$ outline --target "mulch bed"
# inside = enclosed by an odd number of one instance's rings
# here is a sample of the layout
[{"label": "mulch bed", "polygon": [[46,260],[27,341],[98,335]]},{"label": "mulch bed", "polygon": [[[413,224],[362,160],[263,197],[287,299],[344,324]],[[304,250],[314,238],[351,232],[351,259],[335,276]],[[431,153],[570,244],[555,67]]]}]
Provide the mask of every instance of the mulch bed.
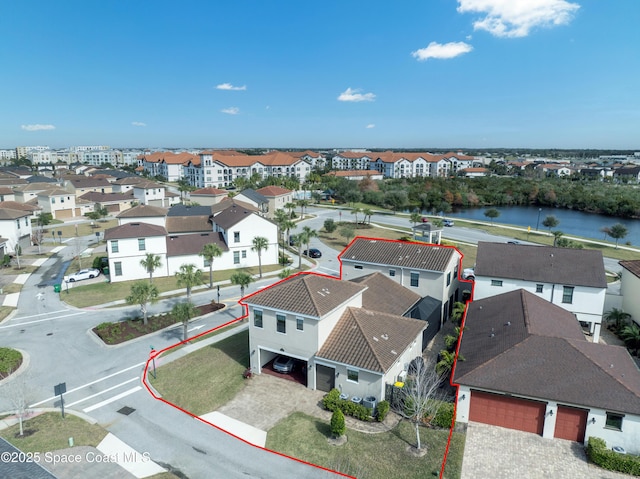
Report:
[{"label": "mulch bed", "polygon": [[[148,317],[148,324],[144,326],[142,318],[133,319],[111,323],[102,323],[94,328],[93,331],[105,344],[114,345],[140,337],[163,329],[179,322],[168,313],[158,316]],[[211,313],[224,308],[224,304],[214,302],[196,307],[198,313],[196,317]]]}]

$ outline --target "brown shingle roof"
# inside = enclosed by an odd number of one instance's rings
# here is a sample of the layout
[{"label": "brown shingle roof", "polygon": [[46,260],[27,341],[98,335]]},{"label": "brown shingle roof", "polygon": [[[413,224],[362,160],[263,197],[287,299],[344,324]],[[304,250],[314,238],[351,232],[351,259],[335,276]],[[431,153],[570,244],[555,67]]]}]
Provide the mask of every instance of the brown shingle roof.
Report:
[{"label": "brown shingle roof", "polygon": [[625,348],[587,342],[574,315],[524,290],[518,290],[472,302],[468,307],[459,353],[466,359],[456,363],[455,382],[468,386],[572,404],[596,407],[623,412],[640,414],[640,372]]},{"label": "brown shingle roof", "polygon": [[128,223],[123,225],[108,229],[105,232],[104,239],[107,240],[134,238],[142,238],[156,236],[164,236],[168,233],[164,227],[140,222],[142,223]]},{"label": "brown shingle roof", "polygon": [[619,264],[633,274],[639,278],[640,278],[640,260],[628,260],[626,261],[619,261]]},{"label": "brown shingle roof", "polygon": [[211,187],[206,187],[208,188],[203,188],[192,191],[189,195],[196,196],[220,196],[224,195],[224,196],[228,195],[228,191]]},{"label": "brown shingle roof", "polygon": [[166,240],[167,248],[167,256],[176,256],[194,254],[199,254],[203,249],[204,245],[211,243],[217,244],[221,249],[223,251],[228,251],[228,248],[221,234],[219,233],[210,232],[210,233],[180,235],[169,235]]},{"label": "brown shingle roof", "polygon": [[340,260],[344,260],[381,265],[389,265],[424,270],[443,272],[457,252],[453,247],[435,246],[415,243],[366,238],[360,238],[355,239],[339,256]]},{"label": "brown shingle roof", "polygon": [[314,274],[299,274],[256,293],[246,298],[245,302],[248,304],[301,314],[314,317],[322,317],[335,309],[367,288],[358,284]]},{"label": "brown shingle roof", "polygon": [[350,281],[365,285],[369,288],[363,293],[362,307],[368,310],[377,311],[400,316],[404,314],[421,299],[420,295],[406,288],[379,272],[376,272],[368,275],[353,279]]},{"label": "brown shingle roof", "polygon": [[109,202],[132,201],[134,198],[132,192],[130,191],[126,193],[105,193],[94,191],[96,192],[88,192],[80,196],[79,198],[92,202]]},{"label": "brown shingle roof", "polygon": [[117,215],[117,218],[125,218],[148,217],[158,217],[167,216],[168,208],[157,207],[148,205],[139,205],[124,211]]},{"label": "brown shingle roof", "polygon": [[600,288],[607,288],[602,252],[596,250],[564,248],[556,248],[549,246],[518,245],[502,243],[479,242],[478,245],[475,275],[496,278],[505,278],[548,283],[573,285]]},{"label": "brown shingle roof", "polygon": [[293,193],[292,191],[287,189],[276,186],[267,186],[256,190],[256,192],[266,197],[273,197],[285,195]]},{"label": "brown shingle roof", "polygon": [[255,210],[246,208],[237,203],[235,203],[228,206],[214,217],[213,221],[222,228],[226,230],[230,227],[238,223],[253,214]]},{"label": "brown shingle roof", "polygon": [[404,351],[413,343],[426,327],[426,322],[379,312],[374,312],[359,308],[348,307],[316,355],[317,357],[354,366],[363,369],[376,372],[384,373],[390,369]]},{"label": "brown shingle roof", "polygon": [[2,201],[0,204],[0,209],[9,209],[27,211],[31,212],[38,211],[43,209],[36,204],[23,203],[12,201]]},{"label": "brown shingle roof", "polygon": [[209,219],[209,215],[205,216],[169,216],[166,220],[166,226],[167,230],[170,234],[179,233],[211,232],[212,232],[213,227]]},{"label": "brown shingle roof", "polygon": [[16,210],[14,209],[0,208],[0,220],[13,220],[31,215],[31,211]]}]

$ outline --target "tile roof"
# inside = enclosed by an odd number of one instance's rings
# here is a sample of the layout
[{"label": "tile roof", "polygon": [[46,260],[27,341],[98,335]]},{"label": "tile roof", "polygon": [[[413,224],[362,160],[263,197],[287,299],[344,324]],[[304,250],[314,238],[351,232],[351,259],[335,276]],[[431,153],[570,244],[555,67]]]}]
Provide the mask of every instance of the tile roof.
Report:
[{"label": "tile roof", "polygon": [[0,208],[0,220],[13,220],[24,217],[29,216],[32,214],[30,211],[19,210],[6,208]]},{"label": "tile roof", "polygon": [[459,254],[454,248],[416,243],[384,240],[358,237],[338,256],[342,260],[381,265],[390,265],[415,269],[444,272],[454,256]]},{"label": "tile roof", "polygon": [[337,171],[332,171],[326,174],[326,176],[344,177],[355,176],[372,176],[381,175],[383,174],[376,170],[335,170]]},{"label": "tile roof", "polygon": [[167,230],[163,227],[146,223],[139,222],[141,223],[127,223],[123,225],[107,229],[104,234],[104,239],[107,240],[134,238],[142,238],[156,236],[164,236],[167,234]]},{"label": "tile roof", "polygon": [[206,187],[208,188],[203,188],[195,190],[190,193],[191,196],[220,196],[222,195],[227,196],[229,192],[226,190],[210,187]]},{"label": "tile roof", "polygon": [[199,159],[199,155],[186,152],[179,153],[167,152],[155,152],[150,154],[140,155],[145,162],[152,163],[179,164],[185,164],[191,160]]},{"label": "tile roof", "polygon": [[640,260],[628,260],[626,261],[619,261],[619,264],[624,268],[636,276],[640,278]]},{"label": "tile roof", "polygon": [[640,371],[624,347],[592,343],[586,340],[574,315],[524,290],[518,290],[469,303],[459,352],[465,359],[456,363],[454,382],[474,387],[572,404],[595,407],[616,411],[640,414]]},{"label": "tile roof", "polygon": [[178,235],[169,235],[166,240],[167,250],[167,256],[175,256],[199,254],[203,249],[204,245],[211,243],[215,243],[220,247],[222,251],[228,251],[228,248],[221,233],[208,232],[210,233]]},{"label": "tile roof", "polygon": [[124,193],[103,193],[95,191],[91,191],[93,192],[88,192],[80,196],[79,198],[92,202],[99,202],[97,203],[108,202],[133,201],[134,197],[131,191]]},{"label": "tile roof", "polygon": [[166,219],[166,228],[169,234],[182,233],[212,232],[213,226],[210,220],[210,215],[195,216],[191,215],[189,216],[168,216]]},{"label": "tile roof", "polygon": [[125,218],[148,217],[163,217],[167,216],[168,209],[149,205],[139,205],[124,211],[117,215],[117,218]]},{"label": "tile roof", "polygon": [[368,275],[353,279],[350,281],[359,284],[365,285],[369,288],[363,292],[362,307],[368,310],[376,311],[401,316],[405,313],[421,300],[421,296],[396,282],[388,277],[378,272],[376,272]]},{"label": "tile roof", "polygon": [[564,284],[600,288],[606,288],[607,284],[602,253],[597,250],[565,248],[557,248],[549,246],[517,245],[504,243],[478,242],[475,276],[513,279],[558,284]]},{"label": "tile roof", "polygon": [[246,298],[244,303],[315,317],[323,317],[366,289],[366,286],[315,274],[300,274],[289,278]]},{"label": "tile roof", "polygon": [[404,352],[418,337],[426,327],[426,322],[409,318],[358,308],[349,307],[345,311],[325,342],[317,353],[317,357],[354,366],[358,368],[381,373],[387,372]]},{"label": "tile roof", "polygon": [[265,197],[273,197],[286,195],[292,193],[292,191],[287,189],[276,186],[267,186],[256,190],[256,192],[260,194]]}]

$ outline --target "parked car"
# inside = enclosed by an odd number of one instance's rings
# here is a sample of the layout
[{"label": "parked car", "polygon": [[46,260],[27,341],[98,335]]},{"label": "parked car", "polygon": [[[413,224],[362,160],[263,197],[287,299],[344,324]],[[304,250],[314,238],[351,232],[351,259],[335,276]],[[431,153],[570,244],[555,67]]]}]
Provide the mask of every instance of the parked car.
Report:
[{"label": "parked car", "polygon": [[91,279],[100,276],[100,270],[91,268],[92,269],[84,269],[70,275],[65,280],[69,282],[73,282],[87,279]]},{"label": "parked car", "polygon": [[443,221],[443,225],[446,227],[450,227],[454,226],[454,222],[455,221],[446,219]]},{"label": "parked car", "polygon": [[430,220],[426,217],[422,217],[421,219],[422,223],[428,223],[429,221]]},{"label": "parked car", "polygon": [[284,374],[287,374],[293,372],[294,366],[294,359],[290,357],[284,356],[278,356],[274,361],[273,365],[273,369],[277,372]]},{"label": "parked car", "polygon": [[516,244],[514,245],[520,244],[519,241],[514,240],[510,240],[506,242],[509,244]]},{"label": "parked car", "polygon": [[313,248],[311,248],[311,249],[303,251],[303,254],[312,258],[320,258],[322,255],[321,251],[317,249]]},{"label": "parked car", "polygon": [[475,279],[475,273],[473,268],[466,268],[463,270],[462,277],[464,279],[474,281]]},{"label": "parked car", "polygon": [[289,238],[289,246],[295,246],[297,244],[296,241],[296,235],[290,235]]}]

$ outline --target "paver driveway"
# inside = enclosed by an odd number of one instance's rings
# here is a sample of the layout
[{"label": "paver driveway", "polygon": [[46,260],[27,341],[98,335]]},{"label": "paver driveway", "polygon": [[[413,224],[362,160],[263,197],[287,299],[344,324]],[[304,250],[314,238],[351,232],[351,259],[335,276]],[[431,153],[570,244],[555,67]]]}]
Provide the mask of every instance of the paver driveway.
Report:
[{"label": "paver driveway", "polygon": [[477,479],[481,478],[502,479],[536,479],[541,478],[566,479],[630,479],[631,476],[604,470],[594,465],[589,465],[582,444],[564,440],[552,439],[545,439],[537,435],[494,426],[471,422],[468,427],[462,469],[461,479]]}]

